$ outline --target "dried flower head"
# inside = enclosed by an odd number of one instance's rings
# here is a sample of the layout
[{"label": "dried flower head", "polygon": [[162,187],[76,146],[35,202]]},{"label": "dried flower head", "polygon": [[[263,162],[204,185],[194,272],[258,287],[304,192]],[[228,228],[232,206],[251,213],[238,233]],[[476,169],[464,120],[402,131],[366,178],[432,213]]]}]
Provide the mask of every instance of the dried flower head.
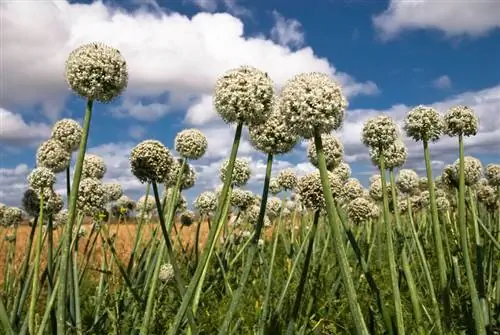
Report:
[{"label": "dried flower head", "polygon": [[367,120],[364,124],[362,132],[362,142],[367,146],[372,148],[376,148],[380,150],[385,150],[397,140],[398,136],[398,132],[397,127],[393,119],[386,115],[379,115]]},{"label": "dried flower head", "polygon": [[348,104],[340,86],[326,74],[313,72],[300,74],[288,81],[282,89],[280,103],[280,112],[286,120],[290,128],[290,131],[304,138],[308,139],[313,137],[315,132],[324,133],[329,133],[333,130],[337,129],[342,125]]},{"label": "dried flower head", "polygon": [[187,129],[183,130],[176,135],[175,140],[175,150],[184,158],[195,160],[200,159],[204,155],[206,151],[208,146],[208,142],[206,137],[200,130],[192,128],[194,129]]},{"label": "dried flower head", "polygon": [[230,70],[217,80],[215,90],[213,101],[215,109],[221,117],[227,123],[242,122],[247,125],[258,124],[266,121],[272,111],[274,100],[274,85],[268,74],[253,67],[247,66],[242,66],[238,68]]},{"label": "dried flower head", "polygon": [[297,176],[294,170],[289,168],[283,170],[278,174],[277,181],[279,185],[283,190],[288,191],[293,190],[295,187],[297,183]]},{"label": "dried flower head", "polygon": [[[331,171],[341,163],[343,159],[344,152],[344,148],[341,142],[334,135],[330,134],[322,134],[321,138],[327,169]],[[319,165],[317,156],[316,147],[314,139],[310,139],[309,142],[307,153],[309,160],[314,166],[318,167]]]},{"label": "dried flower head", "polygon": [[403,128],[408,136],[412,138],[416,141],[434,142],[438,140],[443,132],[444,126],[443,118],[435,108],[427,106],[419,105],[408,112],[408,113],[405,119]]},{"label": "dried flower head", "polygon": [[61,143],[65,150],[71,152],[75,151],[79,148],[82,136],[82,129],[79,123],[72,119],[61,119],[54,124],[51,134],[51,138],[55,139]]},{"label": "dried flower head", "polygon": [[264,122],[260,124],[250,126],[249,129],[250,141],[255,148],[261,152],[273,154],[283,154],[292,150],[299,141],[299,137],[291,132],[282,115],[274,108],[273,112],[269,118]]},{"label": "dried flower head", "polygon": [[77,208],[85,215],[93,217],[103,212],[106,202],[106,198],[105,189],[101,181],[91,178],[86,178],[81,180],[79,187],[77,202]]},{"label": "dried flower head", "polygon": [[[384,158],[384,167],[389,170],[403,166],[405,164],[408,157],[408,150],[406,146],[402,140],[398,139],[383,151],[382,151]],[[369,151],[371,160],[374,165],[380,167],[380,156],[381,150],[376,147],[371,147]]]},{"label": "dried flower head", "polygon": [[101,180],[104,176],[107,170],[105,162],[103,158],[97,155],[93,154],[85,154],[82,170],[82,178],[89,178]]},{"label": "dried flower head", "polygon": [[[248,181],[251,175],[251,170],[249,162],[247,159],[236,158],[234,165],[232,176],[232,184],[235,186],[244,186]],[[225,181],[226,173],[227,168],[229,163],[229,159],[226,159],[222,164],[220,170],[220,178],[223,183]]]},{"label": "dried flower head", "polygon": [[40,191],[47,188],[52,188],[56,181],[56,177],[54,173],[49,169],[45,167],[37,167],[31,171],[27,178],[29,186],[35,190]]},{"label": "dried flower head", "polygon": [[45,167],[51,170],[55,173],[58,173],[63,171],[70,166],[71,158],[71,153],[65,149],[59,141],[53,139],[49,139],[41,144],[38,149],[36,155],[37,167]]},{"label": "dried flower head", "polygon": [[130,161],[132,172],[141,183],[152,182],[161,183],[166,179],[174,163],[174,159],[170,152],[161,142],[154,140],[145,140],[132,149],[130,156]]},{"label": "dried flower head", "polygon": [[452,136],[457,136],[461,135],[466,136],[473,136],[477,134],[479,126],[479,120],[477,116],[471,107],[466,106],[462,105],[458,105],[449,109],[444,118],[445,127],[444,131],[447,135]]},{"label": "dried flower head", "polygon": [[205,191],[205,192],[200,193],[196,199],[195,198],[194,205],[195,209],[198,210],[201,215],[209,215],[215,211],[216,210],[217,202],[217,198],[214,192],[209,191]]},{"label": "dried flower head", "polygon": [[103,103],[107,103],[119,96],[126,87],[128,83],[128,74],[126,62],[118,50],[101,43],[94,42],[80,46],[71,52],[66,62],[65,75],[66,80],[71,89],[78,95],[89,100],[96,100]]}]

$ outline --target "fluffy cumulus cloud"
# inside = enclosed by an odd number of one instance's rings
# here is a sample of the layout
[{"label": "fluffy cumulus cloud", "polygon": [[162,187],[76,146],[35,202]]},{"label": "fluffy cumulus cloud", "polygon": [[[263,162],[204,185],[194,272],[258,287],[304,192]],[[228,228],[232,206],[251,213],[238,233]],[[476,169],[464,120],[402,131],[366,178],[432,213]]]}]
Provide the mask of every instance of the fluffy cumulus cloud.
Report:
[{"label": "fluffy cumulus cloud", "polygon": [[302,26],[300,22],[294,19],[290,19],[286,18],[276,11],[273,11],[273,15],[275,22],[275,24],[271,30],[271,37],[277,42],[281,45],[286,46],[295,47],[299,47],[303,45],[305,40],[304,34],[302,30]]},{"label": "fluffy cumulus cloud", "polygon": [[[199,13],[191,17],[173,12],[151,13],[141,9],[132,12],[110,7],[100,2],[89,4],[76,4],[65,1],[41,2],[10,1],[0,3],[2,26],[1,30],[3,65],[2,79],[5,84],[0,99],[1,106],[42,104],[51,113],[61,109],[53,108],[61,105],[70,93],[64,81],[64,63],[70,51],[83,44],[93,41],[101,41],[119,49],[128,63],[130,80],[124,103],[112,111],[117,115],[151,119],[160,118],[168,112],[168,107],[142,103],[142,98],[163,96],[168,92],[169,98],[165,104],[171,105],[171,99],[188,104],[192,97],[201,97],[211,94],[216,78],[229,69],[245,64],[250,64],[268,72],[279,86],[295,74],[310,71],[326,72],[340,81],[350,95],[375,93],[378,89],[372,81],[359,82],[346,73],[339,72],[327,59],[318,57],[309,46],[293,51],[262,37],[245,37],[243,21],[227,13]],[[16,94],[22,90],[23,94]]]},{"label": "fluffy cumulus cloud", "polygon": [[450,89],[452,86],[452,82],[449,76],[445,75],[443,75],[439,77],[432,81],[432,85],[436,88],[445,90],[446,89]]},{"label": "fluffy cumulus cloud", "polygon": [[386,40],[394,38],[404,31],[423,29],[431,29],[441,31],[448,37],[465,35],[475,37],[484,35],[495,29],[500,28],[500,2],[496,1],[445,1],[423,0],[416,1],[394,0],[390,0],[388,8],[383,12],[373,17],[373,23],[379,33],[380,37]]},{"label": "fluffy cumulus cloud", "polygon": [[0,107],[0,145],[4,145],[10,147],[15,147],[34,144],[49,136],[51,129],[49,125],[44,123],[30,122],[25,121],[22,115],[13,112]]}]

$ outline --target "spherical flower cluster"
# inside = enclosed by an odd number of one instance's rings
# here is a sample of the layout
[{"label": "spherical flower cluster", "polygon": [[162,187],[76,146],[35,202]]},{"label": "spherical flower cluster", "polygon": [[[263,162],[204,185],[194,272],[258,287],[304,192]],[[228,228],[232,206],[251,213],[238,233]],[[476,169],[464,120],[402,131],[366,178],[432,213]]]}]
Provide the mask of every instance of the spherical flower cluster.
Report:
[{"label": "spherical flower cluster", "polygon": [[266,207],[266,211],[270,219],[277,218],[280,214],[282,202],[280,198],[276,197],[270,197],[267,201]]},{"label": "spherical flower cluster", "polygon": [[217,80],[215,90],[213,101],[216,110],[223,120],[227,123],[242,122],[247,125],[258,124],[266,121],[272,111],[274,100],[274,85],[268,74],[249,66],[242,66],[238,68],[230,70]]},{"label": "spherical flower cluster", "polygon": [[438,211],[443,212],[445,212],[449,210],[450,208],[450,204],[449,200],[445,197],[437,197],[436,200],[436,204]]},{"label": "spherical flower cluster", "polygon": [[[179,193],[178,192],[176,207],[176,212],[181,212],[185,209],[187,208],[187,202],[184,196]],[[170,205],[170,203],[172,200],[174,193],[174,188],[168,188],[163,191],[163,193],[162,198],[166,200],[166,203]]]},{"label": "spherical flower cluster", "polygon": [[420,191],[424,191],[428,190],[429,186],[428,180],[427,177],[420,177],[419,180],[419,189]]},{"label": "spherical flower cluster", "polygon": [[488,207],[491,207],[496,203],[497,199],[497,194],[495,189],[491,186],[487,184],[486,185],[482,184],[483,185],[479,185],[477,189],[476,194],[478,201],[484,204]]},{"label": "spherical flower cluster", "polygon": [[472,108],[463,105],[459,105],[449,109],[447,113],[445,114],[444,119],[445,126],[444,131],[447,135],[452,136],[464,135],[465,136],[472,136],[477,134],[479,126],[479,120],[477,116],[474,112]]},{"label": "spherical flower cluster", "polygon": [[82,170],[82,178],[90,178],[99,180],[103,178],[107,170],[105,162],[103,158],[97,155],[93,154],[85,154]]},{"label": "spherical flower cluster", "polygon": [[[384,158],[384,167],[389,170],[403,166],[405,164],[408,157],[408,150],[406,146],[402,140],[398,139],[388,147],[382,151]],[[380,156],[381,150],[376,147],[371,147],[369,151],[372,162],[375,166],[380,166]]]},{"label": "spherical flower cluster", "polygon": [[174,271],[173,267],[170,263],[166,263],[161,265],[160,270],[158,275],[158,279],[163,282],[166,283],[167,283],[174,279]]},{"label": "spherical flower cluster", "polygon": [[70,152],[76,151],[79,147],[81,141],[82,135],[82,129],[79,123],[72,119],[61,119],[55,123],[52,129],[51,136],[54,139],[60,142],[64,148],[66,150]]},{"label": "spherical flower cluster", "polygon": [[494,187],[500,187],[500,164],[494,164],[492,163],[487,165],[485,173],[485,177],[487,178],[489,184]]},{"label": "spherical flower cluster", "polygon": [[252,204],[254,199],[254,195],[251,191],[245,190],[243,190],[239,188],[235,188],[232,190],[230,202],[232,206],[237,208],[240,210],[244,210]]},{"label": "spherical flower cluster", "polygon": [[287,200],[285,203],[285,208],[292,212],[296,209],[297,205],[297,203],[296,202],[291,200]]},{"label": "spherical flower cluster", "polygon": [[250,141],[256,149],[262,152],[270,154],[283,154],[292,150],[299,141],[299,137],[291,132],[283,117],[275,108],[270,117],[263,123],[250,126],[249,129]]},{"label": "spherical flower cluster", "polygon": [[[258,222],[258,218],[260,213],[260,206],[258,205],[253,205],[249,207],[248,207],[245,212],[245,218],[247,222],[255,226]],[[267,226],[266,227],[271,225],[268,215],[264,215],[264,226]]]},{"label": "spherical flower cluster", "polygon": [[[193,187],[197,179],[196,171],[187,163],[184,166],[180,186],[181,190],[185,190]],[[170,170],[164,182],[166,187],[174,187],[176,184],[179,171],[182,166],[182,159],[174,160]]]},{"label": "spherical flower cluster", "polygon": [[337,129],[342,125],[348,104],[340,86],[326,74],[320,73],[304,73],[296,76],[287,82],[282,90],[279,109],[281,113],[286,120],[291,132],[307,139],[314,137],[315,130],[321,133],[329,133],[333,130]]},{"label": "spherical flower cluster", "polygon": [[[330,134],[322,134],[321,136],[323,151],[325,158],[327,169],[331,171],[336,167],[342,162],[344,153],[344,149],[342,143],[334,135]],[[309,160],[314,166],[318,167],[319,162],[318,161],[315,142],[313,138],[309,142],[307,153]]]},{"label": "spherical flower cluster", "polygon": [[[372,182],[371,181],[369,188],[369,195],[373,200],[378,201],[382,201],[383,199],[382,185],[382,181],[380,177]],[[386,187],[386,193],[388,198],[391,199],[392,197],[392,193],[390,187],[389,188],[387,184]]]},{"label": "spherical flower cluster", "polygon": [[51,170],[55,173],[58,173],[63,171],[70,166],[71,158],[71,153],[65,149],[59,141],[53,139],[49,139],[41,144],[38,149],[36,155],[37,167],[45,167]]},{"label": "spherical flower cluster", "polygon": [[430,204],[430,194],[428,190],[421,192],[419,196],[420,198],[420,204],[422,208],[427,208]]},{"label": "spherical flower cluster", "polygon": [[295,187],[297,183],[297,176],[294,170],[288,168],[283,170],[278,174],[277,181],[280,187],[284,190],[293,190]]},{"label": "spherical flower cluster", "polygon": [[170,152],[161,142],[154,140],[145,140],[132,149],[130,156],[130,161],[132,173],[143,183],[148,182],[153,182],[160,183],[164,181],[171,170],[174,160]]},{"label": "spherical flower cluster", "polygon": [[67,209],[63,209],[57,213],[53,216],[53,223],[54,227],[57,227],[62,226],[66,224],[68,220],[68,216],[69,214]]},{"label": "spherical flower cluster", "polygon": [[374,210],[374,206],[376,207],[372,202],[362,197],[357,197],[350,202],[347,206],[347,214],[350,220],[352,220],[355,224],[359,224],[368,220],[372,217]]},{"label": "spherical flower cluster", "polygon": [[187,211],[187,200],[184,195],[180,195],[178,199],[178,201],[176,209],[176,213],[180,213],[185,211],[186,209]]},{"label": "spherical flower cluster", "polygon": [[52,188],[56,181],[56,177],[54,173],[49,169],[45,167],[37,167],[31,171],[27,178],[29,186],[35,190],[40,191],[47,188]]},{"label": "spherical flower cluster", "polygon": [[[242,159],[236,158],[234,165],[232,176],[232,184],[236,186],[244,186],[248,181],[251,175],[251,170],[249,162],[247,159]],[[225,180],[227,167],[229,163],[229,159],[226,159],[222,164],[220,170],[220,178],[223,183]]]},{"label": "spherical flower cluster", "polygon": [[443,118],[435,108],[421,105],[419,105],[411,110],[407,115],[405,119],[403,128],[408,136],[412,138],[416,141],[423,141],[427,142],[429,141],[433,142],[438,140],[443,132],[444,126]]},{"label": "spherical flower cluster", "polygon": [[419,177],[415,171],[410,169],[400,169],[396,179],[396,185],[401,192],[407,194],[411,194],[417,190],[418,190],[420,181]]},{"label": "spherical flower cluster", "polygon": [[149,213],[153,211],[156,207],[156,204],[154,196],[150,195],[143,195],[138,199],[136,203],[136,207],[137,211],[142,212]]},{"label": "spherical flower cluster", "polygon": [[409,210],[408,209],[407,195],[403,196],[399,196],[397,201],[397,205],[398,207],[399,213],[405,213]]},{"label": "spherical flower cluster", "polygon": [[[297,185],[297,191],[300,196],[300,200],[307,209],[320,210],[325,207],[325,200],[319,171],[314,171],[300,178],[299,179]],[[336,197],[341,194],[343,185],[342,181],[338,176],[329,171],[328,175],[333,196]]]},{"label": "spherical flower cluster", "polygon": [[101,213],[105,207],[106,199],[105,189],[100,181],[95,179],[90,178],[86,178],[81,180],[79,187],[77,202],[77,207],[80,211],[86,215],[90,216],[94,216]]},{"label": "spherical flower cluster", "polygon": [[345,202],[349,202],[356,198],[362,197],[364,192],[364,189],[359,180],[355,178],[349,178],[343,185],[341,195],[340,193],[340,198]]},{"label": "spherical flower cluster", "polygon": [[[464,156],[464,167],[465,185],[470,186],[474,185],[481,179],[483,167],[480,160],[471,156]],[[459,167],[460,159],[457,159],[454,163],[454,179],[458,181],[459,171]]]},{"label": "spherical flower cluster", "polygon": [[332,172],[339,176],[343,181],[346,181],[351,175],[351,169],[348,163],[344,162],[342,162],[332,170]]},{"label": "spherical flower cluster", "polygon": [[109,102],[120,95],[126,87],[128,83],[128,74],[126,62],[118,50],[103,44],[94,42],[80,46],[71,52],[66,62],[65,75],[67,83],[76,94],[84,98],[91,100],[96,100],[105,103]]},{"label": "spherical flower cluster", "polygon": [[183,226],[191,226],[192,224],[195,220],[195,213],[189,210],[185,210],[181,213],[180,217],[180,221]]},{"label": "spherical flower cluster", "polygon": [[6,204],[0,203],[0,225],[4,224],[3,223],[3,217],[5,210],[9,207],[5,205]]},{"label": "spherical flower cluster", "polygon": [[7,207],[3,212],[2,222],[4,226],[9,227],[11,227],[16,226],[20,224],[23,218],[23,213],[21,209],[16,207]]},{"label": "spherical flower cluster", "polygon": [[123,191],[121,185],[117,183],[106,183],[102,185],[104,189],[106,197],[106,201],[109,202],[116,201],[123,195]]},{"label": "spherical flower cluster", "polygon": [[185,129],[177,134],[175,138],[175,150],[184,158],[195,160],[200,159],[204,155],[206,151],[208,146],[208,142],[206,137],[200,130],[196,129]]},{"label": "spherical flower cluster", "polygon": [[385,150],[397,140],[398,136],[398,132],[397,127],[393,119],[386,115],[380,115],[367,120],[364,124],[362,132],[362,141],[366,146],[383,150]]},{"label": "spherical flower cluster", "polygon": [[136,203],[132,199],[125,195],[123,195],[116,201],[116,205],[121,209],[122,208],[129,210],[133,210],[136,207]]},{"label": "spherical flower cluster", "polygon": [[[47,219],[49,215],[53,215],[57,213],[62,210],[64,204],[63,199],[60,195],[56,193],[51,189],[45,189],[43,192],[43,209],[44,215]],[[39,216],[40,210],[40,201],[39,192],[31,188],[29,188],[24,192],[22,200],[22,205],[25,211],[31,216],[35,217]]]},{"label": "spherical flower cluster", "polygon": [[271,194],[276,195],[282,191],[283,190],[277,178],[270,178],[269,187],[269,191]]},{"label": "spherical flower cluster", "polygon": [[197,197],[194,202],[194,206],[197,211],[202,215],[208,215],[212,213],[216,210],[217,203],[217,199],[215,193],[210,191],[207,191],[200,193]]}]

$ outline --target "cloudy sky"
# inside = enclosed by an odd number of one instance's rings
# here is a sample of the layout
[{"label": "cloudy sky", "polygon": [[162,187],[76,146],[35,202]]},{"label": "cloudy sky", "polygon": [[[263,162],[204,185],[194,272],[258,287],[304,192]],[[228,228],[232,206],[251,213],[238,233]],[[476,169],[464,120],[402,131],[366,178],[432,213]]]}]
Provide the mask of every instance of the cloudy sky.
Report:
[{"label": "cloudy sky", "polygon": [[[12,205],[19,205],[27,174],[35,165],[34,154],[39,143],[48,138],[52,123],[63,116],[82,120],[85,103],[69,91],[63,77],[65,59],[70,51],[84,43],[100,41],[118,48],[128,62],[130,80],[126,93],[113,104],[95,106],[88,152],[103,156],[109,171],[104,179],[121,183],[127,195],[136,198],[146,189],[129,172],[128,154],[133,146],[143,139],[158,139],[171,149],[176,133],[185,128],[198,127],[209,138],[209,149],[205,158],[193,163],[198,173],[198,184],[186,194],[191,198],[202,190],[210,189],[219,183],[217,171],[221,161],[227,156],[235,129],[222,123],[212,108],[212,92],[216,78],[225,71],[243,64],[253,65],[269,73],[279,87],[296,73],[315,71],[328,73],[342,84],[350,103],[347,120],[338,135],[344,141],[346,157],[356,176],[364,183],[374,171],[367,158],[367,149],[360,143],[360,130],[365,119],[386,112],[400,122],[411,107],[420,104],[433,105],[443,112],[451,105],[464,104],[472,106],[480,117],[480,133],[466,142],[467,154],[479,157],[485,164],[500,159],[500,2],[491,0],[473,1],[400,1],[316,0],[313,7],[305,1],[273,0],[147,0],[83,2],[59,0],[30,1],[8,0],[0,3],[1,72],[0,82],[0,201]],[[436,174],[446,164],[455,160],[457,155],[456,139],[444,138],[431,147]],[[240,156],[250,157],[254,174],[250,188],[257,191],[264,175],[266,157],[253,151],[245,137],[240,147]],[[277,158],[274,170],[291,167],[302,173],[311,169],[302,143],[293,153]],[[421,144],[406,141],[411,151],[407,166],[422,172],[423,164]]]}]

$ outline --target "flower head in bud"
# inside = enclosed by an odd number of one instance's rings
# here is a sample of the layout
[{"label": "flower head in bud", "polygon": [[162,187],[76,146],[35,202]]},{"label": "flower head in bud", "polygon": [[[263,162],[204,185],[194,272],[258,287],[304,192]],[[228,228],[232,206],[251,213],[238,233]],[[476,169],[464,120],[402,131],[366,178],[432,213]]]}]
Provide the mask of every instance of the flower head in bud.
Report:
[{"label": "flower head in bud", "polygon": [[8,207],[3,210],[2,224],[7,227],[13,227],[19,225],[22,221],[23,217],[23,213],[21,209],[16,207]]},{"label": "flower head in bud", "polygon": [[500,164],[494,164],[492,163],[487,165],[485,173],[485,177],[487,178],[489,184],[494,187],[500,187]]},{"label": "flower head in bud", "polygon": [[83,213],[88,216],[95,216],[104,211],[106,200],[105,188],[103,186],[102,182],[96,179],[90,178],[85,178],[80,182],[77,203],[77,208]]},{"label": "flower head in bud", "polygon": [[361,184],[358,179],[354,178],[349,178],[343,185],[341,195],[340,193],[340,198],[347,202],[347,203],[355,199],[363,196],[364,190],[363,186]]},{"label": "flower head in bud", "polygon": [[106,197],[107,202],[111,202],[116,201],[121,197],[122,197],[123,191],[121,185],[117,183],[106,183],[102,185],[105,191]]},{"label": "flower head in bud", "polygon": [[266,209],[267,213],[270,219],[273,219],[279,216],[280,214],[282,202],[280,198],[276,197],[271,197],[267,200]]},{"label": "flower head in bud", "polygon": [[[406,146],[402,140],[398,139],[388,147],[384,150],[382,152],[384,156],[384,165],[386,169],[392,169],[400,167],[404,165],[408,157],[408,151]],[[380,150],[376,147],[371,147],[369,152],[373,165],[380,166]]]},{"label": "flower head in bud", "polygon": [[170,152],[161,142],[154,140],[145,140],[132,149],[130,156],[130,161],[132,172],[141,183],[150,182],[160,183],[164,181],[171,170],[174,163],[174,159]]},{"label": "flower head in bud", "polygon": [[419,177],[416,172],[410,169],[400,169],[396,179],[396,184],[399,190],[403,193],[407,194],[411,194],[418,190],[420,181]]},{"label": "flower head in bud", "polygon": [[213,101],[215,109],[221,117],[227,123],[242,122],[247,125],[264,123],[272,111],[274,100],[274,84],[267,74],[253,67],[247,66],[242,66],[238,68],[230,70],[217,80],[215,90]]},{"label": "flower head in bud", "polygon": [[97,155],[93,154],[85,154],[82,171],[82,178],[90,178],[99,180],[103,178],[107,170],[107,168],[103,158]]},{"label": "flower head in bud", "polygon": [[393,119],[386,115],[381,115],[372,118],[366,121],[363,127],[362,134],[362,141],[366,146],[383,150],[385,150],[397,140],[398,136],[398,132],[397,127]]},{"label": "flower head in bud", "polygon": [[136,207],[137,211],[146,213],[150,213],[156,208],[156,204],[154,196],[150,194],[151,195],[144,195],[140,197],[136,203]]},{"label": "flower head in bud", "polygon": [[195,160],[200,159],[204,155],[206,151],[208,146],[208,142],[206,137],[200,130],[196,129],[185,129],[177,134],[175,138],[175,150],[184,158]]},{"label": "flower head in bud", "polygon": [[274,195],[276,195],[282,191],[283,189],[278,180],[278,178],[270,178],[269,187],[269,192]]},{"label": "flower head in bud", "polygon": [[449,109],[444,118],[445,127],[444,131],[447,135],[452,136],[457,136],[461,135],[466,136],[473,136],[477,134],[479,125],[479,120],[477,116],[474,112],[472,108],[463,105],[459,105]]},{"label": "flower head in bud", "polygon": [[52,188],[56,181],[56,177],[54,173],[49,169],[45,167],[37,167],[31,171],[27,178],[29,186],[35,190],[39,191],[48,188]]},{"label": "flower head in bud", "polygon": [[433,142],[439,139],[443,131],[444,125],[443,118],[435,108],[426,106],[420,105],[411,110],[407,115],[404,121],[404,125],[403,127],[408,137],[410,137],[417,141]]},{"label": "flower head in bud", "polygon": [[[63,199],[59,194],[55,193],[52,189],[47,188],[43,190],[43,206],[44,216],[53,215],[61,211],[64,204]],[[22,200],[22,205],[24,209],[30,216],[37,217],[40,212],[40,192],[30,188],[24,192]]]},{"label": "flower head in bud", "polygon": [[72,119],[61,119],[55,123],[52,129],[51,136],[54,139],[60,142],[64,149],[70,152],[76,151],[79,147],[81,141],[82,135],[82,129],[79,123]]},{"label": "flower head in bud", "polygon": [[232,206],[237,208],[240,210],[244,210],[251,205],[252,205],[254,199],[254,195],[251,191],[245,190],[243,190],[239,188],[235,188],[232,190],[230,202]]},{"label": "flower head in bud", "polygon": [[38,149],[36,155],[37,167],[45,167],[51,170],[55,173],[58,173],[63,171],[70,166],[71,158],[71,153],[65,149],[59,141],[53,139],[49,139],[41,144]]},{"label": "flower head in bud", "polygon": [[362,197],[359,197],[354,199],[348,204],[347,209],[347,215],[355,224],[359,224],[364,222],[368,220],[372,217],[373,213],[373,208],[374,204],[368,200]]},{"label": "flower head in bud", "polygon": [[118,50],[103,44],[94,42],[87,44],[81,46],[71,52],[66,62],[65,77],[67,82],[70,87],[77,95],[90,100],[96,100],[105,103],[109,102],[119,96],[126,87],[128,83],[128,74],[126,62]]},{"label": "flower head in bud", "polygon": [[273,112],[269,118],[263,123],[250,126],[249,129],[250,140],[253,146],[258,150],[265,153],[277,155],[286,153],[292,150],[299,141],[299,137],[292,133],[291,133],[289,128],[285,121],[284,117],[274,108]]},{"label": "flower head in bud", "polygon": [[297,176],[294,170],[288,168],[281,171],[278,176],[277,179],[278,184],[280,185],[283,190],[285,190],[289,191],[294,189],[297,183]]},{"label": "flower head in bud", "polygon": [[183,226],[191,226],[192,224],[195,220],[195,213],[189,210],[185,210],[181,213],[180,217],[180,221]]},{"label": "flower head in bud", "polygon": [[212,213],[216,210],[217,203],[217,199],[215,193],[210,191],[207,191],[200,193],[197,197],[194,202],[194,206],[197,211],[202,215],[209,215]]},{"label": "flower head in bud", "polygon": [[[343,158],[344,153],[344,149],[342,144],[334,135],[330,134],[322,134],[321,136],[324,156],[328,170],[332,170],[339,165]],[[318,167],[318,161],[315,143],[314,139],[311,139],[309,142],[307,153],[309,160],[314,166]]]},{"label": "flower head in bud", "polygon": [[170,263],[166,263],[161,265],[160,270],[158,275],[158,279],[163,282],[166,283],[167,283],[173,280],[174,278],[174,271],[173,267]]},{"label": "flower head in bud", "polygon": [[344,162],[340,162],[340,164],[339,164],[331,171],[338,176],[344,181],[346,181],[351,175],[351,169],[348,163]]},{"label": "flower head in bud", "polygon": [[[251,175],[251,171],[249,161],[245,159],[236,158],[234,165],[232,176],[232,184],[235,186],[244,186],[249,180]],[[229,163],[229,159],[226,159],[222,164],[220,170],[220,178],[222,182],[225,182],[226,170]]]},{"label": "flower head in bud", "polygon": [[342,125],[348,104],[340,86],[326,74],[313,72],[300,74],[288,81],[282,89],[280,103],[280,112],[286,120],[291,132],[307,139],[312,138],[315,132],[324,133],[329,133],[333,130],[337,129]]}]

